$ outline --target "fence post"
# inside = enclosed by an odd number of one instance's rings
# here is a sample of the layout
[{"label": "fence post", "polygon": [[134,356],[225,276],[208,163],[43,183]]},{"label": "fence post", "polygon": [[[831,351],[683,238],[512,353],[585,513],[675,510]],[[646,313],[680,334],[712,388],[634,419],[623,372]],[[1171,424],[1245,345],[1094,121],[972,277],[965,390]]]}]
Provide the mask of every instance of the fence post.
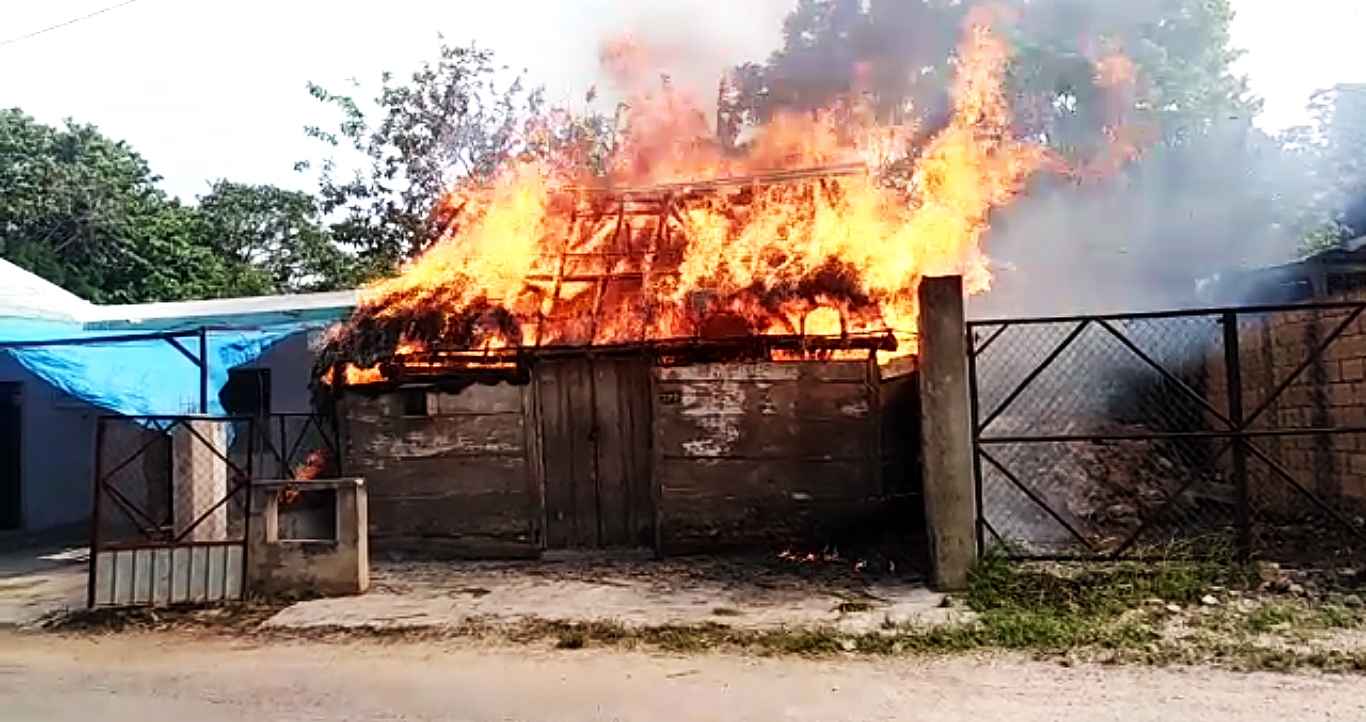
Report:
[{"label": "fence post", "polygon": [[1231,479],[1235,487],[1236,551],[1240,561],[1247,561],[1251,555],[1252,539],[1249,479],[1247,467],[1247,453],[1245,445],[1244,410],[1242,391],[1240,337],[1237,311],[1227,311],[1222,315],[1225,376],[1228,404],[1228,417],[1233,426]]},{"label": "fence post", "polygon": [[91,528],[89,545],[87,591],[87,609],[93,609],[96,604],[96,572],[100,549],[100,534],[102,519],[101,509],[105,482],[104,471],[106,456],[104,452],[107,418],[101,415],[96,421],[96,427],[94,457],[94,475],[93,504],[91,512]]},{"label": "fence post", "polygon": [[967,588],[970,569],[976,560],[977,515],[973,465],[973,435],[969,390],[968,345],[962,276],[923,278],[919,287],[918,349],[923,445],[924,500],[933,587],[941,591],[959,591]]}]

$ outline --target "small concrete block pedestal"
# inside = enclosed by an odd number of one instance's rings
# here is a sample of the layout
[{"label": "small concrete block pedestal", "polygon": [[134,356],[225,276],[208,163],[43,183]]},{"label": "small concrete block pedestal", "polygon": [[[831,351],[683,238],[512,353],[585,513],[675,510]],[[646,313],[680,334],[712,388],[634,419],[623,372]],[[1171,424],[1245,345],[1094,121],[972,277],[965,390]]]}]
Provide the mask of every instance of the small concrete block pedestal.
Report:
[{"label": "small concrete block pedestal", "polygon": [[287,480],[254,481],[252,486],[247,551],[247,589],[250,594],[269,597],[345,596],[364,593],[368,588],[368,539],[367,498],[363,479]]}]

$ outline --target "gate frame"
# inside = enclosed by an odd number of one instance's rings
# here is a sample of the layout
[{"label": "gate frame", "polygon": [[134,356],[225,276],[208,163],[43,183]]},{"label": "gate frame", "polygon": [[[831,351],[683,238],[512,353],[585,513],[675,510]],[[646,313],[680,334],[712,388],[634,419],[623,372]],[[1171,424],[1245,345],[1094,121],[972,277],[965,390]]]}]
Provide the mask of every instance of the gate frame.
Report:
[{"label": "gate frame", "polygon": [[[1247,463],[1249,454],[1260,460],[1281,480],[1365,543],[1366,533],[1304,486],[1276,460],[1252,442],[1271,437],[1366,434],[1366,426],[1276,428],[1257,430],[1249,428],[1307,371],[1316,365],[1344,332],[1366,311],[1366,300],[1205,308],[1133,313],[983,319],[967,321],[967,330],[974,489],[977,506],[977,545],[979,555],[986,553],[988,531],[998,544],[1006,541],[990,524],[983,501],[983,461],[992,465],[1014,486],[1092,554],[1027,554],[1030,559],[1065,561],[1096,558],[1098,552],[1092,544],[1025,483],[992,456],[985,448],[994,445],[1120,441],[1225,440],[1219,449],[1210,455],[1161,505],[1141,519],[1138,527],[1112,552],[1099,554],[1102,559],[1119,560],[1134,546],[1157,520],[1227,453],[1233,452],[1231,478],[1235,492],[1236,554],[1244,562],[1252,557],[1252,514]],[[1128,434],[1043,434],[1028,436],[988,436],[983,433],[1092,325],[1099,326],[1151,369],[1225,428],[1205,431]],[[1346,315],[1283,380],[1276,385],[1249,415],[1244,408],[1239,318],[1269,313],[1347,311]],[[1217,317],[1222,329],[1224,369],[1229,408],[1221,410],[1140,348],[1114,324],[1130,321]],[[977,358],[1012,326],[1062,326],[1076,325],[982,420]],[[983,329],[995,329],[979,343],[978,332]]]},{"label": "gate frame", "polygon": [[[257,442],[262,430],[271,431],[272,421],[278,421],[282,449],[268,443],[265,449],[283,472],[274,476],[293,481],[296,470],[290,462],[301,448],[309,426],[317,429],[339,470],[343,468],[340,437],[335,418],[329,423],[328,414],[312,413],[281,413],[260,417],[246,416],[165,415],[131,416],[108,414],[99,416],[96,421],[93,500],[86,596],[87,609],[96,608],[96,569],[100,551],[115,551],[230,546],[240,546],[242,550],[241,588],[244,594],[247,586],[252,487],[257,479]],[[246,467],[239,466],[226,454],[214,449],[214,454],[228,466],[228,472],[234,480],[227,493],[178,534],[166,539],[150,528],[150,521],[117,488],[112,480],[119,472],[143,458],[153,442],[142,443],[133,453],[106,471],[105,430],[109,424],[120,421],[130,423],[151,422],[156,432],[165,435],[188,422],[201,421],[238,426],[238,433],[246,433]],[[206,542],[189,542],[184,540],[210,515],[239,496],[242,500],[244,513],[241,539]],[[132,522],[144,539],[130,543],[102,546],[100,532],[106,496]],[[286,423],[291,419],[305,419],[305,423],[291,444]],[[200,444],[212,449],[212,445],[196,431],[187,426]]]}]

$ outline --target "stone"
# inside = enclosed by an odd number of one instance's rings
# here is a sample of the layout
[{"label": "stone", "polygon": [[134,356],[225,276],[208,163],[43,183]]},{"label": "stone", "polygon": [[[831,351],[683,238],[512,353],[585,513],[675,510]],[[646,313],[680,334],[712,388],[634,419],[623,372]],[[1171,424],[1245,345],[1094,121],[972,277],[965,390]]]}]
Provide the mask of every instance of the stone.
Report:
[{"label": "stone", "polygon": [[1286,591],[1290,594],[1297,597],[1304,597],[1307,591],[1303,585],[1296,583],[1290,583]]},{"label": "stone", "polygon": [[1282,574],[1279,565],[1273,562],[1260,562],[1257,569],[1258,577],[1262,583],[1271,583],[1281,578]]},{"label": "stone", "polygon": [[1366,606],[1361,596],[1356,594],[1348,594],[1343,599],[1343,606],[1353,609],[1360,609]]},{"label": "stone", "polygon": [[1206,606],[1216,606],[1219,604],[1219,600],[1215,596],[1211,595],[1207,595],[1201,598],[1201,603]]},{"label": "stone", "polygon": [[1183,610],[1179,605],[1175,604],[1170,604],[1166,606],[1166,610],[1171,613],[1179,613]]}]

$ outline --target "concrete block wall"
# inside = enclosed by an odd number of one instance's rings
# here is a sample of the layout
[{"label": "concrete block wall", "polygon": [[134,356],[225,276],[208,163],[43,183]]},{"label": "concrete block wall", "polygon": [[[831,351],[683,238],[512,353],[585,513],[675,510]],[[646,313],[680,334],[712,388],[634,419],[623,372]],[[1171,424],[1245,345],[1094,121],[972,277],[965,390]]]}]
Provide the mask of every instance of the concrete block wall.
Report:
[{"label": "concrete block wall", "polygon": [[[1253,430],[1309,428],[1366,428],[1366,313],[1361,314],[1327,348],[1319,359],[1303,371],[1249,427]],[[1255,413],[1274,392],[1350,314],[1350,310],[1285,312],[1240,318],[1241,369],[1245,416]],[[1341,505],[1345,511],[1366,509],[1366,434],[1318,434],[1255,438],[1253,443],[1279,464],[1303,486],[1331,505]],[[1249,456],[1250,494],[1256,511],[1291,516],[1312,510],[1312,503],[1256,456]],[[1222,412],[1228,408],[1227,373],[1221,347],[1213,350],[1206,366],[1206,391],[1211,404]],[[1231,462],[1226,454],[1220,467],[1227,472]],[[1366,298],[1340,298],[1332,300],[1362,300]]]},{"label": "concrete block wall", "polygon": [[[540,506],[529,462],[529,440],[524,403],[528,387],[505,384],[492,385],[475,384],[457,391],[417,388],[394,393],[348,393],[343,400],[345,468],[367,480],[370,535],[377,550],[459,557],[520,557],[539,554],[535,517]],[[420,416],[405,408],[405,393],[426,395]]]}]

